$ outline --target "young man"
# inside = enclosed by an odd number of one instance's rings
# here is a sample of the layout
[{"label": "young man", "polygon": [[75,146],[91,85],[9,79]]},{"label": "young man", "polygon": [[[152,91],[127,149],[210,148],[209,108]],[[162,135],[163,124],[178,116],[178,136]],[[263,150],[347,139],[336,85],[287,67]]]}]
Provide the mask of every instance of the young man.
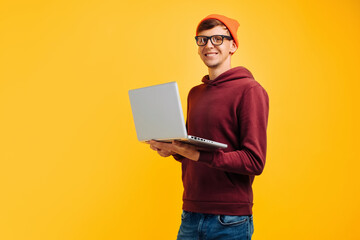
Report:
[{"label": "young man", "polygon": [[178,142],[166,143],[150,141],[150,147],[164,157],[172,156],[182,163],[182,177],[184,188],[182,221],[178,235],[178,240],[193,239],[251,239],[253,232],[253,223],[252,212],[253,200],[252,185],[255,175],[261,174],[264,168],[266,153],[266,136],[269,102],[267,93],[246,68],[240,67],[231,68],[231,57],[237,49],[239,43],[237,37],[238,22],[225,16],[213,14],[206,17],[199,24],[196,31],[196,42],[199,47],[198,54],[208,69],[209,74],[203,77],[201,84],[192,88],[188,96],[187,130],[189,134],[228,144],[228,149],[212,151],[201,151],[190,145]]}]

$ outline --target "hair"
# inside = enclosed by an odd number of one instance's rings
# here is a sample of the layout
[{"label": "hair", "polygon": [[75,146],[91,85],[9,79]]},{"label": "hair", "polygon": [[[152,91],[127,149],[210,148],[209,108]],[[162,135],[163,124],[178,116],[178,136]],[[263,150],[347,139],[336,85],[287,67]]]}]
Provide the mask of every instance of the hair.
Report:
[{"label": "hair", "polygon": [[228,32],[231,36],[231,34],[227,27],[220,21],[216,19],[206,19],[199,24],[197,28],[196,33],[197,34],[202,31],[211,29],[217,26],[223,26]]}]

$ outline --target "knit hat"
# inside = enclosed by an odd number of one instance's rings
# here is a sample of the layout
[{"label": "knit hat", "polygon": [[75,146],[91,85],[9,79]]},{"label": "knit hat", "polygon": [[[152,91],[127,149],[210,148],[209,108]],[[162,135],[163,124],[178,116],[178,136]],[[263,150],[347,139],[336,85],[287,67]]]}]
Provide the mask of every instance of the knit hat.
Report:
[{"label": "knit hat", "polygon": [[239,23],[235,20],[222,15],[214,14],[212,14],[208,16],[201,20],[196,29],[196,36],[198,33],[198,31],[197,31],[200,24],[204,21],[208,19],[216,19],[220,21],[227,27],[231,34],[234,40],[236,45],[238,46],[237,30],[239,26]]}]

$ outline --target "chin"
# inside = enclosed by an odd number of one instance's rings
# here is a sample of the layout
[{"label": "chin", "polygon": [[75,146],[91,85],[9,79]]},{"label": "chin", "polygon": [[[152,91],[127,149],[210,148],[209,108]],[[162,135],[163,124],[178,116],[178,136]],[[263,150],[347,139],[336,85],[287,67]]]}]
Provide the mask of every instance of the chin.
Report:
[{"label": "chin", "polygon": [[216,67],[220,64],[216,62],[205,61],[203,60],[204,63],[207,67],[212,68]]},{"label": "chin", "polygon": [[205,63],[205,65],[209,68],[215,68],[219,66],[220,65],[216,63],[210,64],[212,63]]}]

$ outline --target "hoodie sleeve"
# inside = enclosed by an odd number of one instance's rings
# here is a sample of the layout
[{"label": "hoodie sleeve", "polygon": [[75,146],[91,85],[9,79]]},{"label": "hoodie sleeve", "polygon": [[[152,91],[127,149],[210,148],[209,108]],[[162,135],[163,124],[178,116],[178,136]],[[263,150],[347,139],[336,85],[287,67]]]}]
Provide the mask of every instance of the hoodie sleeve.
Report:
[{"label": "hoodie sleeve", "polygon": [[213,152],[207,152],[201,151],[199,161],[215,168],[230,172],[246,175],[260,175],[262,172],[265,164],[267,141],[266,129],[267,129],[269,106],[269,99],[265,90],[260,85],[249,88],[245,93],[237,109],[239,132],[239,149],[234,151],[226,152],[220,150]]}]

